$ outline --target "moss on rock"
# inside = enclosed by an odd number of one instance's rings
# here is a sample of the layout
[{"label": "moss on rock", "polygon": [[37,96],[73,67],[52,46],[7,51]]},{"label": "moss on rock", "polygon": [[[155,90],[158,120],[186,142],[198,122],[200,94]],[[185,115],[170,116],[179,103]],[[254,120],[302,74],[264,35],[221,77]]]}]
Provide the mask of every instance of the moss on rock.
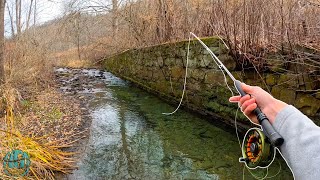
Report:
[{"label": "moss on rock", "polygon": [[183,78],[185,74],[185,70],[181,67],[177,66],[175,66],[171,68],[171,75],[173,79],[176,79]]},{"label": "moss on rock", "polygon": [[286,74],[281,74],[278,81],[278,84],[280,84],[284,87],[290,87],[295,88],[299,87],[299,86],[298,82],[297,77],[296,75]]},{"label": "moss on rock", "polygon": [[298,93],[297,98],[294,103],[295,106],[303,111],[306,115],[311,116],[315,116],[318,111],[320,108],[319,103],[320,105],[320,100],[317,99],[312,97],[312,96],[305,94],[299,94]]},{"label": "moss on rock", "polygon": [[278,76],[273,74],[267,74],[266,79],[266,84],[270,86],[272,86],[276,84],[277,84],[277,82]]},{"label": "moss on rock", "polygon": [[222,74],[220,71],[216,71],[210,70],[206,72],[205,76],[204,83],[208,84],[221,85],[225,84],[223,75]]}]

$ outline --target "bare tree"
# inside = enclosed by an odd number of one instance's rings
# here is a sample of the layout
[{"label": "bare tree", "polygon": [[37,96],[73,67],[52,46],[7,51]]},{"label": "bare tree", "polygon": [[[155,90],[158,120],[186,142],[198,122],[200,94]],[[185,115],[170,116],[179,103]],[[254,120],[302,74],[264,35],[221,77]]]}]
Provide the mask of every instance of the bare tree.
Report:
[{"label": "bare tree", "polygon": [[6,3],[6,5],[9,17],[11,29],[11,34],[13,37],[18,36],[22,33],[22,31],[29,29],[33,18],[33,22],[34,26],[36,22],[37,1],[35,0],[26,1],[16,0],[11,0]]},{"label": "bare tree", "polygon": [[9,7],[9,3],[6,3],[6,5],[9,16],[11,29],[11,35],[14,35],[15,33],[15,31],[14,26],[15,28],[13,15],[12,13],[13,11],[12,7]]},{"label": "bare tree", "polygon": [[112,25],[113,35],[115,35],[118,31],[118,19],[117,15],[118,7],[118,0],[112,0],[112,15],[113,13],[112,21]]},{"label": "bare tree", "polygon": [[16,25],[17,35],[20,35],[22,27],[21,26],[21,19],[22,21],[21,17],[22,19],[21,14],[22,14],[21,9],[21,0],[16,0],[15,3],[16,7],[15,11],[16,15]]},{"label": "bare tree", "polygon": [[31,0],[30,3],[29,9],[27,15],[26,25],[26,29],[30,29],[29,28],[30,21],[32,12],[33,1],[35,0]]},{"label": "bare tree", "polygon": [[35,0],[34,6],[34,10],[33,17],[34,15],[33,23],[34,27],[36,25],[36,21],[37,11],[37,0]]}]

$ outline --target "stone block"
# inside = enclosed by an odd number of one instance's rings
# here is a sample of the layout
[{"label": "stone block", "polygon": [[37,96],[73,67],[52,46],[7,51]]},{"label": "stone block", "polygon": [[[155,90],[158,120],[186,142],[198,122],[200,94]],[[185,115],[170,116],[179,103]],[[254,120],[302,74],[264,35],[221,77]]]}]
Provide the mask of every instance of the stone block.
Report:
[{"label": "stone block", "polygon": [[146,61],[145,66],[148,67],[152,67],[153,65],[153,60],[150,59]]},{"label": "stone block", "polygon": [[220,42],[219,45],[219,54],[229,54],[230,52],[230,51],[223,42]]},{"label": "stone block", "polygon": [[194,68],[198,66],[198,59],[196,58],[190,58],[189,56],[188,63],[188,68]]},{"label": "stone block", "polygon": [[169,67],[164,67],[160,69],[162,70],[161,71],[165,78],[166,79],[168,80],[170,78],[171,74],[171,69],[167,68]]},{"label": "stone block", "polygon": [[221,48],[219,47],[209,47],[210,50],[217,56],[219,56],[221,53]]},{"label": "stone block", "polygon": [[206,75],[205,73],[205,78],[204,83],[208,84],[223,85],[225,84],[224,78],[222,72],[218,71],[207,71]]},{"label": "stone block", "polygon": [[192,69],[194,70],[190,70],[190,77],[198,81],[203,81],[205,77],[205,72],[203,70],[199,69]]},{"label": "stone block", "polygon": [[218,67],[215,63],[212,57],[210,56],[212,55],[203,55],[202,58],[203,64],[205,64],[205,67],[209,69],[218,69]]},{"label": "stone block", "polygon": [[156,51],[154,53],[156,57],[161,57],[162,56],[162,52],[158,50],[154,50]]},{"label": "stone block", "polygon": [[164,63],[164,61],[162,57],[160,56],[158,57],[157,58],[157,63],[159,67],[163,67]]},{"label": "stone block", "polygon": [[244,78],[242,77],[244,76],[243,73],[244,75],[243,71],[235,71],[231,72],[235,78],[236,79],[242,81],[243,81]]},{"label": "stone block", "polygon": [[301,73],[303,74],[299,74],[297,75],[298,83],[300,87],[300,89],[311,90],[312,90],[316,89],[316,85],[315,80],[314,80],[306,73]]},{"label": "stone block", "polygon": [[299,87],[299,83],[296,75],[286,74],[281,74],[278,81],[278,85],[280,85],[284,87],[298,88]]},{"label": "stone block", "polygon": [[296,91],[282,86],[273,86],[271,92],[272,96],[287,103],[288,104],[294,105],[293,104],[295,103],[296,95]]},{"label": "stone block", "polygon": [[[189,58],[194,58],[195,56],[195,52],[191,47],[188,55]],[[187,55],[187,54],[186,53],[186,55]]]},{"label": "stone block", "polygon": [[266,59],[266,62],[268,67],[270,71],[275,72],[279,72],[281,73],[286,72],[285,65],[285,61],[284,61],[280,59],[274,58],[276,59]]},{"label": "stone block", "polygon": [[152,80],[153,75],[153,71],[149,70],[148,69],[147,74],[148,79]]},{"label": "stone block", "polygon": [[203,105],[202,100],[199,96],[189,95],[189,92],[188,94],[189,96],[188,97],[189,102],[193,102],[192,103],[197,106],[202,106]]},{"label": "stone block", "polygon": [[165,78],[163,74],[160,70],[156,70],[154,71],[153,72],[153,80],[156,81],[160,81],[165,80]]},{"label": "stone block", "polygon": [[266,79],[267,80],[265,80],[267,85],[272,86],[277,84],[278,76],[273,74],[267,74]]},{"label": "stone block", "polygon": [[180,49],[179,55],[183,57],[186,57],[187,55],[187,51],[184,49]]},{"label": "stone block", "polygon": [[213,60],[210,55],[203,55],[199,58],[201,58],[200,65],[200,67],[205,68],[210,66],[213,67],[212,65],[214,64]]},{"label": "stone block", "polygon": [[295,103],[296,93],[296,91],[295,90],[287,89],[282,89],[280,92],[280,97],[279,99],[287,103],[287,104],[291,104],[291,105]]},{"label": "stone block", "polygon": [[201,91],[201,86],[200,82],[194,82],[196,83],[191,83],[187,84],[187,88],[189,91],[196,92],[196,93],[200,91]]},{"label": "stone block", "polygon": [[319,103],[320,105],[320,100],[315,98],[310,95],[306,94],[298,94],[294,104],[295,106],[308,116],[315,116],[318,111],[320,108]]},{"label": "stone block", "polygon": [[[217,56],[221,54],[220,51],[220,49],[221,48],[212,46],[208,48]],[[210,53],[206,48],[203,52],[204,55],[210,55]]]},{"label": "stone block", "polygon": [[175,65],[180,67],[183,68],[184,66],[183,58],[176,58],[175,61]]},{"label": "stone block", "polygon": [[278,86],[273,86],[271,91],[271,95],[274,97],[278,99],[280,99],[280,92],[284,89],[282,87]]},{"label": "stone block", "polygon": [[171,76],[173,79],[177,79],[184,78],[185,74],[185,69],[179,66],[175,66],[171,68]]},{"label": "stone block", "polygon": [[170,58],[163,57],[164,59],[164,64],[167,66],[171,67],[175,65],[175,58],[170,57]]},{"label": "stone block", "polygon": [[219,55],[218,57],[221,62],[226,66],[229,71],[231,71],[235,69],[236,67],[236,62],[233,58],[233,57],[230,56],[225,54],[221,54],[223,55]]}]

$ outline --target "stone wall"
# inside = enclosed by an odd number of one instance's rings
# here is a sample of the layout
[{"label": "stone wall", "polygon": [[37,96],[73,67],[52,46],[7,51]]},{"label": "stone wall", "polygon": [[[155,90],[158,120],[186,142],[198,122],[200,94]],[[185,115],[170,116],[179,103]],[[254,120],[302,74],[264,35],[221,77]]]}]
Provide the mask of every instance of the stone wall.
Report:
[{"label": "stone wall", "polygon": [[[188,41],[163,44],[156,46],[129,50],[104,60],[104,66],[107,70],[121,77],[133,82],[141,87],[162,97],[171,102],[178,102],[182,93],[187,55],[187,47]],[[290,71],[283,72],[283,68],[288,68],[287,64],[279,63],[278,57],[274,55],[266,62],[271,64],[268,70],[258,74],[253,68],[243,68],[242,64],[237,64],[233,57],[229,55],[229,51],[217,37],[201,39],[218,57],[232,73],[236,78],[251,85],[258,85],[265,89],[269,89],[273,96],[294,105],[315,120],[320,122],[319,118],[320,108],[320,94],[313,89],[319,88],[319,81],[313,78],[308,74],[299,73],[295,74]],[[196,41],[191,41],[189,59],[186,93],[185,99],[183,105],[188,108],[210,117],[218,118],[230,124],[233,124],[236,111],[238,105],[229,103],[228,98],[232,95],[227,88],[222,74],[207,51]],[[249,124],[245,117],[240,113],[238,113],[238,120],[241,125]],[[232,85],[229,80],[229,84]]]}]

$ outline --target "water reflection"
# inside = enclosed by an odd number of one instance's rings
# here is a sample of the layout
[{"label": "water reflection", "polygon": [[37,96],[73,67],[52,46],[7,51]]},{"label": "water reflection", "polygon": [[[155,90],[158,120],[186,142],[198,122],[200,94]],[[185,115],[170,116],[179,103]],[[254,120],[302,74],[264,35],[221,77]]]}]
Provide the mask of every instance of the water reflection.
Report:
[{"label": "water reflection", "polygon": [[[83,156],[78,164],[79,168],[67,179],[171,179],[242,179],[243,165],[238,162],[240,155],[239,145],[235,135],[227,132],[189,113],[179,110],[174,116],[165,116],[160,113],[172,111],[174,108],[151,95],[129,85],[110,73],[97,70],[66,70],[60,69],[58,73],[73,74],[60,76],[60,82],[67,82],[61,90],[67,93],[78,93],[91,97],[89,108],[91,112],[92,119],[91,132]],[[292,179],[291,173],[285,168],[277,179]],[[279,164],[274,164],[270,170],[270,176],[277,172]],[[244,179],[253,179],[247,171]],[[258,175],[263,175],[264,171],[260,171]]]}]

